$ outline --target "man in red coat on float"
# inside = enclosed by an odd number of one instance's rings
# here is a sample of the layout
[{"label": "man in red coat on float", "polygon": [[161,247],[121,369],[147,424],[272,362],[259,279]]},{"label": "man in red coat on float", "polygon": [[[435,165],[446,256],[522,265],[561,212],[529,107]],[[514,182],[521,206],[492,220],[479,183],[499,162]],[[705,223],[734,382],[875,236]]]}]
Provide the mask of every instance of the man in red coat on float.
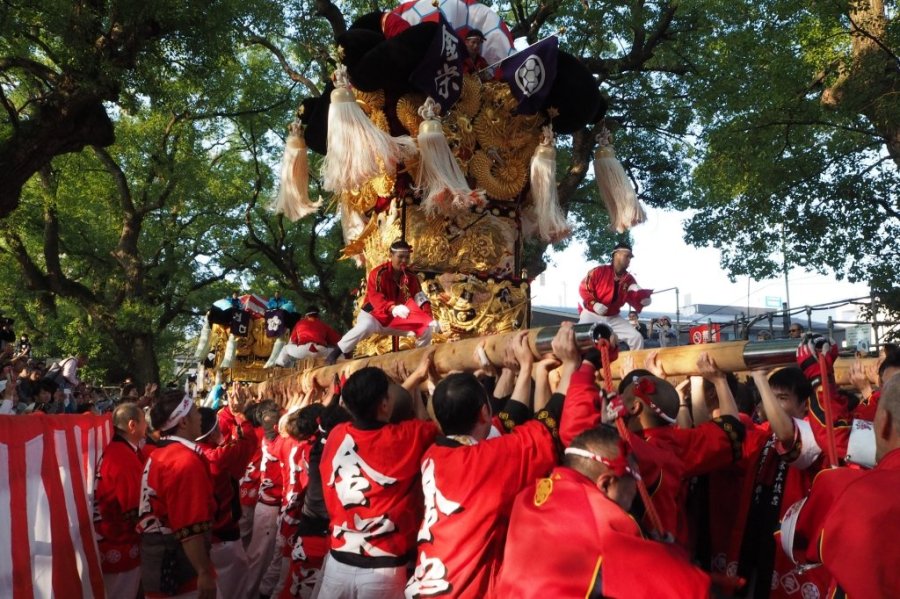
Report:
[{"label": "man in red coat on float", "polygon": [[361,340],[373,334],[404,335],[417,337],[417,347],[430,345],[432,333],[439,329],[439,324],[433,318],[428,298],[422,290],[415,273],[407,269],[412,249],[408,243],[402,239],[394,242],[390,248],[391,259],[373,269],[368,275],[365,302],[352,329],[345,334],[328,356],[327,363],[332,365],[342,354],[350,355]]},{"label": "man in red coat on float", "polygon": [[590,270],[579,286],[579,291],[582,301],[579,323],[588,323],[599,322],[607,324],[622,341],[626,342],[631,351],[643,348],[643,339],[639,332],[626,320],[620,316],[620,309],[625,303],[629,303],[637,313],[650,304],[652,290],[641,289],[627,269],[633,256],[631,246],[620,241],[615,247],[612,254],[612,263],[598,266]]}]

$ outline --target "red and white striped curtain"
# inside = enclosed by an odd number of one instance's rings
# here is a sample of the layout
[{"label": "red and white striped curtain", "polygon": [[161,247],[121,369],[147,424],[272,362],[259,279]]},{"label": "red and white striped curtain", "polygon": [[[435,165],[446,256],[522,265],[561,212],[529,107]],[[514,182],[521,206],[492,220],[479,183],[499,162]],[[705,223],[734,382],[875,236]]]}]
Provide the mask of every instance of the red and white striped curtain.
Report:
[{"label": "red and white striped curtain", "polygon": [[60,597],[75,598],[105,597],[104,588],[92,523],[92,505],[95,468],[102,452],[112,437],[111,417],[90,415],[20,415],[0,417],[0,598],[20,599]]}]

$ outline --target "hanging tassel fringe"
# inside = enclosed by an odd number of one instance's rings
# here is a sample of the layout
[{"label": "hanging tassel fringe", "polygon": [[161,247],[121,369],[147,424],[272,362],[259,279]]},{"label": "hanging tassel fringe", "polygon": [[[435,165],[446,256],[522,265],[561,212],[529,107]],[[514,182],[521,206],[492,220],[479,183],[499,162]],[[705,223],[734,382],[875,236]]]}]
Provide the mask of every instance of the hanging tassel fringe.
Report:
[{"label": "hanging tassel fringe", "polygon": [[224,376],[223,372],[221,370],[217,370],[215,375],[214,384],[215,385],[217,386],[223,384]]},{"label": "hanging tassel fringe", "polygon": [[229,334],[224,354],[219,368],[231,368],[236,354],[237,346],[237,340],[234,334]]},{"label": "hanging tassel fringe", "polygon": [[436,115],[439,110],[438,104],[429,96],[417,112],[424,120],[419,127],[417,141],[420,155],[419,166],[415,181],[415,191],[423,195],[421,206],[426,215],[430,217],[446,215],[454,211],[466,210],[474,206],[485,206],[487,196],[483,190],[471,190],[459,165],[449,146],[440,122]]},{"label": "hanging tassel fringe", "polygon": [[567,237],[572,231],[559,205],[556,178],[556,153],[552,128],[547,126],[543,128],[541,142],[535,150],[530,163],[530,176],[531,192],[534,208],[534,218],[538,235],[545,241],[554,243]]},{"label": "hanging tassel fringe", "polygon": [[637,198],[636,193],[620,162],[616,157],[614,149],[611,143],[609,130],[604,127],[597,137],[599,145],[594,158],[594,166],[595,176],[601,197],[609,213],[610,227],[620,233],[645,221],[646,215]]},{"label": "hanging tassel fringe", "polygon": [[334,75],[336,88],[332,91],[328,117],[327,152],[323,164],[323,188],[336,193],[360,189],[368,180],[383,174],[395,176],[397,164],[415,155],[416,151],[415,141],[409,136],[393,137],[377,128],[369,119],[357,103],[349,85],[346,67],[339,66]]},{"label": "hanging tassel fringe", "polygon": [[312,202],[309,196],[308,152],[299,120],[291,125],[291,131],[286,141],[285,150],[281,166],[281,180],[278,194],[272,208],[276,214],[282,214],[291,221],[295,222],[316,211],[321,205],[322,201]]},{"label": "hanging tassel fringe", "polygon": [[194,356],[194,360],[201,361],[205,359],[209,350],[211,329],[208,318],[208,313],[204,318],[204,322],[195,352]]},{"label": "hanging tassel fringe", "polygon": [[286,344],[286,341],[282,338],[278,338],[275,342],[271,353],[266,363],[265,362],[264,368],[271,368],[275,366],[278,359],[282,351]]},{"label": "hanging tassel fringe", "polygon": [[361,248],[359,253],[354,253],[346,247],[354,243],[354,247],[358,247],[354,242],[363,234],[366,229],[368,223],[362,214],[354,210],[349,206],[347,201],[341,201],[339,206],[340,210],[340,217],[343,236],[345,247],[342,252],[342,258],[347,259],[352,259],[358,267],[362,267],[364,262],[363,257]]}]

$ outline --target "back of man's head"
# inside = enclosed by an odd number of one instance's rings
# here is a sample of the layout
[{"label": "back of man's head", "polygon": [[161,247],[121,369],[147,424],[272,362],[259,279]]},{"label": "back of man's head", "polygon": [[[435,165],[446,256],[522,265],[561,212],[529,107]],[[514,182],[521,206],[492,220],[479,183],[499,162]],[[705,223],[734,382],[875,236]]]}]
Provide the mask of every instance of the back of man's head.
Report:
[{"label": "back of man's head", "polygon": [[644,405],[643,410],[647,413],[648,421],[652,427],[672,425],[676,419],[680,401],[678,393],[670,383],[658,377],[645,375],[632,380],[622,395],[626,407],[630,413],[635,402],[639,401]]},{"label": "back of man's head", "polygon": [[432,400],[432,407],[435,418],[445,435],[464,435],[470,433],[478,421],[479,413],[488,400],[485,389],[474,375],[469,373],[454,373],[444,378],[435,388]]},{"label": "back of man's head", "polygon": [[373,367],[366,367],[352,374],[347,380],[341,392],[341,398],[346,408],[356,420],[372,421],[376,420],[379,403],[387,397],[389,381],[388,377],[381,369]]},{"label": "back of man's head", "polygon": [[142,415],[142,411],[135,403],[129,402],[124,402],[117,405],[113,412],[112,416],[113,424],[116,430],[124,433],[128,433],[128,425],[131,420],[139,421]]},{"label": "back of man's head", "polygon": [[[615,460],[620,454],[620,438],[615,428],[604,423],[596,427],[586,430],[573,439],[569,447],[584,450],[604,459]],[[608,468],[602,464],[587,457],[566,453],[563,458],[562,465],[577,471],[594,481]]]},{"label": "back of man's head", "polygon": [[267,439],[271,441],[277,436],[278,432],[276,428],[281,415],[278,409],[273,407],[263,407],[259,413],[259,419],[263,432]]}]

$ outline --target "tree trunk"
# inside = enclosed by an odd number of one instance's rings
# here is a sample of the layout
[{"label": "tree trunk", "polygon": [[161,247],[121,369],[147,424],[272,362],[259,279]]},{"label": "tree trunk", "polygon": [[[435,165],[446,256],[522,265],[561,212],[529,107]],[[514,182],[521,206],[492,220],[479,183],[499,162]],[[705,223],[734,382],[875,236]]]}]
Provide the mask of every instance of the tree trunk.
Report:
[{"label": "tree trunk", "polygon": [[147,383],[159,383],[159,368],[153,336],[148,333],[137,333],[129,334],[125,333],[116,336],[115,342],[123,358],[124,366],[127,370],[126,374],[130,376],[141,391]]}]

